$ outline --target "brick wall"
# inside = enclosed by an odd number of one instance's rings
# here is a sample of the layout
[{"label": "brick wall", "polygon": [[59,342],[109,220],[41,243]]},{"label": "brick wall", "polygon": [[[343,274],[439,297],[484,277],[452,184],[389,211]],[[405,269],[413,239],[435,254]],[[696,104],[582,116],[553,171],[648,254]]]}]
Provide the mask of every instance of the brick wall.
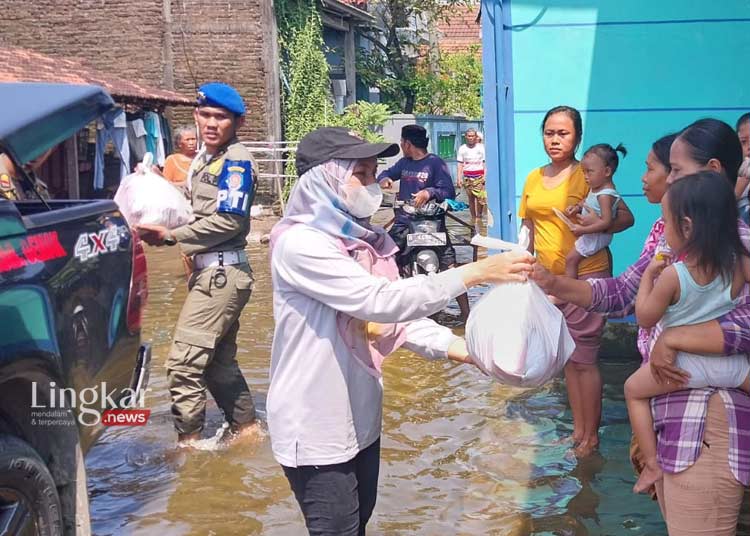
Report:
[{"label": "brick wall", "polygon": [[[266,140],[272,131],[266,69],[263,55],[265,35],[262,20],[263,0],[170,0],[171,20],[162,0],[2,0],[3,15],[0,19],[0,41],[50,55],[77,58],[100,71],[157,87],[176,90],[190,96],[195,95],[195,84],[213,80],[221,80],[236,86],[245,99],[249,111],[245,127],[240,134],[243,139]],[[171,110],[175,125],[191,121],[192,109],[180,107]]]},{"label": "brick wall", "polygon": [[[174,80],[175,90],[191,95],[195,93],[195,84],[205,81],[219,80],[237,87],[244,97],[248,112],[245,126],[241,134],[243,139],[264,140],[268,137],[270,126],[265,64],[263,60],[263,42],[267,37],[262,29],[261,2],[266,0],[172,0],[172,21]],[[185,118],[185,114],[181,111],[174,116],[179,119]]]},{"label": "brick wall", "polygon": [[[269,90],[273,73],[268,64],[270,31],[263,18],[271,13],[272,4],[264,0],[2,0],[3,15],[0,19],[0,42],[37,51],[48,55],[78,59],[99,71],[159,88],[172,89],[192,97],[197,86],[204,82],[218,80],[234,85],[241,93],[248,109],[245,125],[239,134],[241,139],[255,141],[268,140],[278,126],[278,104]],[[166,112],[175,127],[193,123],[191,107],[173,107]],[[259,185],[259,200],[265,203],[271,198],[271,184],[265,181]]]}]

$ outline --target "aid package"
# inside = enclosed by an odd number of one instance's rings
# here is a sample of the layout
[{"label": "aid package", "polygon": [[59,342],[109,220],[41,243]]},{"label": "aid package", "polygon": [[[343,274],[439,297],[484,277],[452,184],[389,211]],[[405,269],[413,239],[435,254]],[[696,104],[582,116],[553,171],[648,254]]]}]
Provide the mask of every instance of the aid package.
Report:
[{"label": "aid package", "polygon": [[[469,353],[474,359],[480,369],[503,384],[522,387],[533,387],[540,386],[559,375],[575,348],[575,344],[569,332],[562,314],[549,300],[543,290],[532,281],[522,283],[509,283],[497,285],[488,291],[472,309],[467,322],[465,336]],[[495,249],[525,249],[518,245],[484,237],[475,237],[471,243]]]},{"label": "aid package", "polygon": [[181,191],[159,175],[151,171],[152,154],[147,153],[142,163],[137,166],[136,172],[125,177],[121,182],[115,195],[114,199],[131,227],[140,224],[148,224],[161,225],[171,229],[190,223],[193,219],[192,207]]}]

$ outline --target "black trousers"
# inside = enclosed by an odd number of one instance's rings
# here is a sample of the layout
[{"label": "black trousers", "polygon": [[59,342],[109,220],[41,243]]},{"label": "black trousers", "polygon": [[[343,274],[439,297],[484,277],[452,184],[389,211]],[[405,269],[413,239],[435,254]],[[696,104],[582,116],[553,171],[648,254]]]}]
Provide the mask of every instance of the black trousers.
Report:
[{"label": "black trousers", "polygon": [[371,445],[358,453],[353,459],[343,463],[330,465],[288,467],[282,466],[284,471],[302,511],[308,531],[311,536],[358,536],[365,535],[365,527],[371,516],[376,502],[380,457],[380,438]]}]

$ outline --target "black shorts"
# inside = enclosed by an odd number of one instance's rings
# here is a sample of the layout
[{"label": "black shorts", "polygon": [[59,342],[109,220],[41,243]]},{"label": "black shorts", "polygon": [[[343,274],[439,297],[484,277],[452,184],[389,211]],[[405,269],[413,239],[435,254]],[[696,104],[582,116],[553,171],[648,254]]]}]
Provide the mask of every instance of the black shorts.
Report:
[{"label": "black shorts", "polygon": [[[447,246],[442,248],[435,248],[438,255],[439,263],[439,269],[442,271],[456,265],[456,255],[449,236],[446,231],[447,241]],[[399,248],[400,252],[406,251],[406,239],[409,229],[408,224],[396,223],[389,229],[389,234]],[[401,259],[401,253],[399,253],[398,265],[401,266],[406,262]],[[445,224],[441,227],[445,230]]]}]

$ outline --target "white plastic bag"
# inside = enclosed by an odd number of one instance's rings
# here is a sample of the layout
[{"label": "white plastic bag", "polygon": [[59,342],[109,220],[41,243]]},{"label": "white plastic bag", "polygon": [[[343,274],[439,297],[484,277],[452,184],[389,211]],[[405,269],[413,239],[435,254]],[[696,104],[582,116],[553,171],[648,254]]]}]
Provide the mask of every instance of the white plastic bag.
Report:
[{"label": "white plastic bag", "polygon": [[[469,353],[482,370],[502,383],[522,387],[534,387],[542,385],[559,374],[575,349],[575,344],[569,332],[562,313],[549,300],[544,292],[533,282],[520,283],[507,283],[493,287],[472,309],[467,322],[465,336]],[[517,244],[478,235],[471,240],[472,244],[493,249],[526,251],[529,238],[527,229],[522,227]]]},{"label": "white plastic bag", "polygon": [[559,374],[575,349],[575,344],[569,332],[562,314],[548,299],[544,292],[534,282],[502,284],[494,287],[473,307],[466,325],[466,340],[469,353],[482,370],[503,384],[524,387],[541,386]]},{"label": "white plastic bag", "polygon": [[135,173],[127,176],[122,180],[115,195],[114,199],[130,226],[141,224],[150,224],[161,225],[171,229],[190,223],[193,219],[192,208],[182,192],[162,177],[151,171],[152,154],[147,153]]}]

